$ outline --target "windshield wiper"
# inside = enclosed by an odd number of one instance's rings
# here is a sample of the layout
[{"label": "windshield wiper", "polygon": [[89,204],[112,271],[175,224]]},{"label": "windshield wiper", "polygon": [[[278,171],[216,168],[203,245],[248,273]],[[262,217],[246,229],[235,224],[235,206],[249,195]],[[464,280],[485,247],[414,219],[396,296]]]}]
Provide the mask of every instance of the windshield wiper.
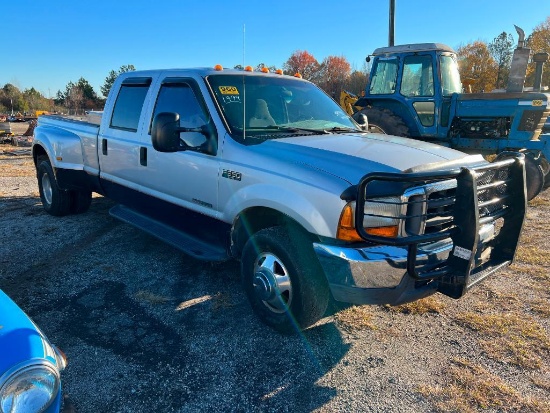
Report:
[{"label": "windshield wiper", "polygon": [[275,130],[277,131],[294,133],[303,132],[307,132],[317,134],[328,134],[329,132],[323,129],[315,129],[298,127],[288,126],[270,125],[268,126],[248,127],[247,129]]},{"label": "windshield wiper", "polygon": [[326,128],[325,132],[330,133],[352,132],[364,132],[363,130],[355,129],[356,128],[340,127],[335,127],[327,129]]}]

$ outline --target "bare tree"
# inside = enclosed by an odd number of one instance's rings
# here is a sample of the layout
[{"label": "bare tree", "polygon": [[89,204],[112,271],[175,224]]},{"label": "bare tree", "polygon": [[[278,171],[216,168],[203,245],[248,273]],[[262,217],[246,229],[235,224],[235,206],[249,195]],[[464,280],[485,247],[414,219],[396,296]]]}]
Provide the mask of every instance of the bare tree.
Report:
[{"label": "bare tree", "polygon": [[71,82],[70,83],[70,87],[68,84],[68,92],[65,97],[66,104],[70,111],[71,107],[74,111],[74,115],[78,115],[80,111],[82,103],[84,99],[84,94],[81,88]]}]

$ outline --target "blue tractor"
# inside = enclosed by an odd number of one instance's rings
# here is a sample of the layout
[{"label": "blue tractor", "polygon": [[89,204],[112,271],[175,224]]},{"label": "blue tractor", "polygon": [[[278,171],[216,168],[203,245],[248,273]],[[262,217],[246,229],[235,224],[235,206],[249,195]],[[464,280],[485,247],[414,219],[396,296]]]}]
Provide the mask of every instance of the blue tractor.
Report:
[{"label": "blue tractor", "polygon": [[[424,43],[377,48],[372,55],[373,59],[371,74],[364,95],[353,103],[353,116],[360,123],[364,115],[368,117],[369,130],[433,142],[470,153],[478,153],[490,157],[505,151],[522,151],[526,157],[527,195],[530,200],[546,187],[550,186],[550,134],[542,133],[543,126],[550,113],[550,94],[538,92],[523,92],[523,82],[530,50],[520,45],[514,55],[514,60],[521,60],[516,57],[517,52],[524,57],[523,79],[518,88],[499,93],[463,93],[463,86],[459,74],[456,53],[448,46],[436,43]],[[516,71],[511,70],[512,80]]]}]

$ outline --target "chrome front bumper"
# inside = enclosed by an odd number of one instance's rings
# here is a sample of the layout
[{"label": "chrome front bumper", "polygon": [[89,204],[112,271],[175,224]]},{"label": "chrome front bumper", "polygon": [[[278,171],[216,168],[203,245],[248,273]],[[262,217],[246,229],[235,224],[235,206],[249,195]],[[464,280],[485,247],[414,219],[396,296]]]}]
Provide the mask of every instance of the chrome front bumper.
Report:
[{"label": "chrome front bumper", "polygon": [[[398,304],[415,300],[437,292],[437,282],[418,282],[407,274],[407,247],[385,246],[376,246],[359,248],[313,243],[314,249],[326,276],[334,298],[339,301],[355,304]],[[452,248],[452,241],[447,239],[418,247],[417,264],[428,267],[436,265],[447,260]]]}]

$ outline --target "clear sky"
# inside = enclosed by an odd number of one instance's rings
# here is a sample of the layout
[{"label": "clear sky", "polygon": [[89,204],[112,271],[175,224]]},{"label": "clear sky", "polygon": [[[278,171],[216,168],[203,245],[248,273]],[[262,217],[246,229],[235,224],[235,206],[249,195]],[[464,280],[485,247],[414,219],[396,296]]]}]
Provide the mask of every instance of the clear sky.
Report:
[{"label": "clear sky", "polygon": [[[307,50],[320,62],[327,56],[344,56],[356,70],[363,67],[365,57],[377,47],[388,46],[389,0],[207,0],[203,1],[167,0],[90,0],[11,0],[2,2],[3,51],[0,63],[0,87],[10,82],[22,90],[33,87],[47,97],[54,97],[58,90],[64,91],[68,81],[76,82],[81,77],[87,80],[98,94],[110,70],[118,70],[121,65],[133,64],[137,69],[148,69],[222,65],[228,67],[242,64],[255,66],[259,63],[279,67],[297,50]],[[489,42],[505,30],[518,40],[513,24],[522,27],[527,35],[550,14],[550,0],[396,0],[395,43],[439,42],[454,47],[480,39]]]}]

